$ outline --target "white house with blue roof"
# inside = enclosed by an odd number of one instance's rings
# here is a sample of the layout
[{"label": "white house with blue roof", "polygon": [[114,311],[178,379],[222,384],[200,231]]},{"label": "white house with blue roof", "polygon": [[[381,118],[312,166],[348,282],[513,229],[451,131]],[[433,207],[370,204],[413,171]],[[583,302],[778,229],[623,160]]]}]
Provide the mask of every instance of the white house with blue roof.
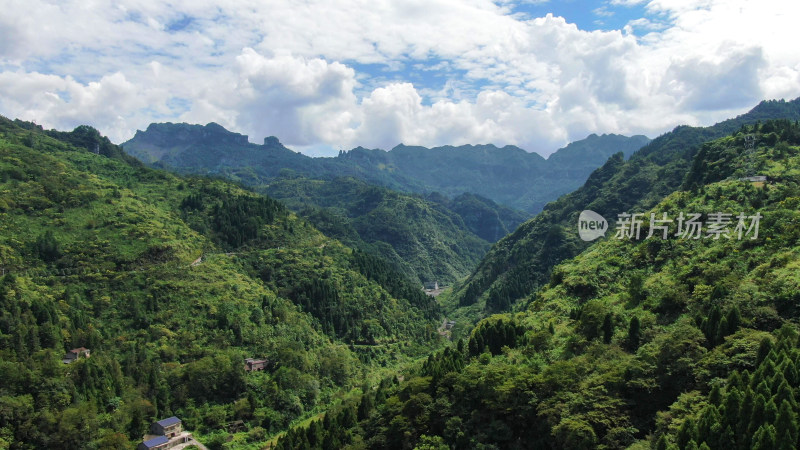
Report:
[{"label": "white house with blue roof", "polygon": [[137,450],[156,450],[167,449],[169,444],[169,439],[165,436],[158,436],[148,440],[146,440],[139,444]]},{"label": "white house with blue roof", "polygon": [[182,424],[181,420],[174,416],[167,418],[153,423],[150,428],[151,434],[162,436],[166,436],[169,438],[176,436],[182,432]]},{"label": "white house with blue roof", "polygon": [[192,434],[183,430],[181,420],[174,416],[153,423],[150,427],[150,434],[144,436],[143,442],[138,445],[137,450],[149,450],[180,449],[190,445],[195,445],[201,449],[206,448],[194,439]]}]

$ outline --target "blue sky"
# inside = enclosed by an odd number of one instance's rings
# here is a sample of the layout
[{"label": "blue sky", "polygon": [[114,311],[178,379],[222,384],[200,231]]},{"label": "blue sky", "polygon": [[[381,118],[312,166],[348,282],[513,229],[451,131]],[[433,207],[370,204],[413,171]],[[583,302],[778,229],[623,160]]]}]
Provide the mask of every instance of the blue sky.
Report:
[{"label": "blue sky", "polygon": [[[624,30],[626,26],[631,27],[625,32],[635,32],[634,28],[641,31],[640,27],[631,24],[638,19],[649,18],[650,26],[667,26],[660,23],[657,17],[646,13],[643,3],[627,5],[617,5],[601,0],[589,1],[579,0],[570,1],[509,3],[505,5],[509,9],[509,14],[524,19],[532,19],[551,15],[564,18],[566,22],[572,24],[585,31],[607,31]],[[425,92],[438,92],[456,80],[463,80],[466,72],[448,65],[446,59],[433,56],[425,59],[410,59],[402,65],[393,60],[390,64],[361,64],[357,60],[345,61],[366,79],[369,87],[374,87],[383,83],[409,81],[418,89]],[[459,85],[460,92],[466,95],[476,93],[490,85],[490,80],[475,79],[471,81],[468,86],[463,83]],[[422,104],[429,105],[437,99],[429,95],[422,95]]]},{"label": "blue sky", "polygon": [[154,121],[216,122],[259,143],[268,135],[278,136],[285,145],[309,154],[328,154],[358,145],[388,149],[400,143],[429,146],[474,143],[512,144],[544,155],[592,133],[645,134],[652,137],[681,124],[706,125],[746,111],[762,99],[800,96],[800,53],[793,48],[799,6],[780,0],[603,0],[589,1],[493,0],[270,0],[265,2],[188,0],[120,0],[113,2],[10,0],[0,20],[0,69],[0,114],[63,130],[88,123],[119,143]]},{"label": "blue sky", "polygon": [[568,1],[561,1],[530,3],[523,3],[511,5],[512,10],[532,18],[544,16],[549,13],[563,17],[570,23],[574,23],[580,29],[589,31],[600,30],[609,31],[622,29],[630,22],[646,16],[644,2],[629,5],[613,4],[603,1],[566,0]]}]

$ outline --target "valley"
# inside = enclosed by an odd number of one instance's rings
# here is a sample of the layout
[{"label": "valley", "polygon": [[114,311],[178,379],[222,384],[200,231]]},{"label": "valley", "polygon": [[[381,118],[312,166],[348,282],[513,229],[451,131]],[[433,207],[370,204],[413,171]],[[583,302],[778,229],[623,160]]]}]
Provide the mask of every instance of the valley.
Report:
[{"label": "valley", "polygon": [[[424,175],[401,187],[399,174],[358,176],[333,171],[338,159],[376,158],[403,167],[401,154],[427,151],[398,147],[388,152],[355,149],[323,163],[295,153],[268,138],[263,148],[214,126],[153,126],[149,152],[161,159],[143,164],[89,126],[63,133],[5,117],[0,120],[0,353],[0,443],[7,448],[131,448],[150,435],[154,421],[176,421],[206,448],[410,448],[792,448],[798,441],[798,300],[800,120],[800,100],[763,102],[745,114],[706,128],[679,127],[630,152],[610,153],[575,190],[547,204],[533,217],[476,192],[429,188]],[[613,223],[621,213],[641,213],[643,230],[656,225],[650,218],[696,212],[705,217],[721,212],[761,218],[759,235],[679,239],[673,222],[664,238],[617,239],[612,232],[594,242],[581,241],[576,230],[581,210],[593,210]],[[258,152],[276,152],[266,169],[225,164],[171,166],[192,156],[230,153],[238,145],[242,164]],[[584,158],[588,144],[577,142],[547,159]],[[191,143],[177,153],[165,143],[174,140]],[[448,285],[429,297],[422,286]],[[444,159],[447,148],[429,152]]]}]

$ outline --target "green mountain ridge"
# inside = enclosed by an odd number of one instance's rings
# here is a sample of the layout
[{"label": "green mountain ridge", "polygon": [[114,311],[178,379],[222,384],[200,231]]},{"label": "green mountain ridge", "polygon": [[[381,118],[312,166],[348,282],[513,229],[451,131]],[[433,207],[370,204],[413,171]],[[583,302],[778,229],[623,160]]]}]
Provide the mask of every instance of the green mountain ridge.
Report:
[{"label": "green mountain ridge", "polygon": [[[700,213],[704,221],[703,238],[677,237],[678,221],[671,222],[668,238],[617,239],[612,235],[601,239],[575,257],[556,265],[548,282],[528,294],[522,311],[489,316],[478,324],[467,339],[429,356],[397,385],[387,384],[363,396],[358,406],[358,421],[322,423],[316,430],[321,436],[348,436],[353,448],[666,449],[797,448],[800,443],[799,427],[800,301],[800,127],[796,119],[782,119],[749,125],[739,124],[733,133],[693,148],[685,184],[644,210],[643,230],[650,229],[650,213],[675,219],[681,214]],[[732,214],[729,237],[715,238],[707,224],[717,212]],[[761,216],[758,235],[748,227],[739,237],[736,227],[739,213],[749,220]],[[307,431],[299,428],[280,440],[278,448],[292,448]],[[752,167],[768,178],[767,184],[739,178]]]},{"label": "green mountain ridge", "polygon": [[611,155],[621,151],[627,156],[650,141],[645,136],[592,135],[555,152],[547,159],[514,146],[475,145],[451,146],[428,148],[401,144],[389,151],[358,147],[331,158],[311,158],[287,149],[274,137],[265,138],[264,145],[250,144],[246,136],[228,131],[213,122],[205,126],[184,124],[161,123],[149,125],[145,131],[138,131],[132,139],[122,144],[125,151],[148,164],[188,173],[219,174],[251,186],[258,186],[288,171],[306,177],[330,180],[341,177],[352,177],[396,190],[426,195],[436,191],[453,198],[464,193],[472,193],[529,213],[537,213],[544,204],[578,187],[594,169],[598,167]]},{"label": "green mountain ridge", "polygon": [[[581,188],[547,205],[541,213],[495,244],[471,275],[458,287],[453,300],[462,306],[477,305],[489,312],[507,310],[514,303],[549,282],[552,268],[560,262],[577,255],[591,245],[580,240],[577,233],[578,214],[583,210],[592,210],[613,221],[620,213],[630,213],[646,211],[682,185],[692,165],[692,160],[702,143],[732,133],[745,124],[753,124],[768,119],[784,118],[794,120],[800,119],[800,98],[790,101],[764,101],[745,114],[710,127],[700,128],[681,126],[653,140],[626,160],[622,154],[614,155],[601,167],[592,173]],[[741,171],[741,176],[749,175]]]},{"label": "green mountain ridge", "polygon": [[[451,200],[436,192],[422,196],[391,191],[386,188],[371,187],[360,178],[346,177],[330,178],[337,171],[348,171],[344,158],[310,158],[287,149],[274,138],[267,138],[263,146],[248,143],[246,136],[230,132],[213,123],[206,126],[178,124],[153,124],[126,144],[126,151],[147,161],[158,160],[154,165],[183,169],[178,171],[208,173],[235,179],[284,202],[329,235],[346,243],[386,259],[409,278],[422,282],[435,281],[450,284],[468,275],[492,243],[504,236],[528,217],[475,194],[462,194]],[[483,153],[482,161],[494,159],[496,152]],[[424,155],[438,151],[423,149],[423,159],[431,157]],[[470,153],[473,146],[454,149]],[[449,159],[460,158],[451,150]],[[518,156],[527,155],[523,150],[516,149]],[[392,152],[404,153],[402,146]]]},{"label": "green mountain ridge", "polygon": [[[383,261],[326,237],[278,202],[220,180],[180,177],[145,167],[87,126],[71,132],[45,131],[32,123],[0,119],[0,376],[0,448],[130,448],[140,440],[150,422],[175,414],[212,449],[228,441],[227,424],[241,420],[248,432],[236,434],[233,444],[244,448],[267,440],[294,420],[316,414],[386,366],[398,365],[439,345],[437,304]],[[68,365],[60,362],[66,350],[77,347],[91,348],[91,357]],[[269,370],[248,375],[244,369],[245,357],[267,358]]]},{"label": "green mountain ridge", "polygon": [[[502,204],[537,205],[531,208],[536,211],[545,200],[553,199],[579,185],[591,171],[613,153],[619,151],[629,154],[649,140],[643,136],[593,135],[559,150],[548,159],[513,146],[498,148],[492,145],[429,148],[399,145],[390,151],[356,148],[333,158],[311,158],[287,149],[274,137],[265,138],[264,145],[250,144],[246,136],[226,130],[217,124],[197,125],[164,123],[152,124],[124,144],[125,151],[151,165],[185,173],[209,174],[234,180],[283,201],[329,235],[388,260],[407,277],[424,282],[437,280],[449,285],[469,274],[492,243],[514,230],[527,217]],[[370,189],[368,183],[385,187]]]},{"label": "green mountain ridge", "polygon": [[[324,224],[354,242],[364,242],[357,227],[379,222],[368,215],[348,217],[348,211],[392,210],[406,204],[403,216],[434,216],[474,227],[485,209],[494,227],[504,223],[497,205],[481,197],[409,196],[352,179],[308,180],[283,170],[279,187],[307,209],[304,220],[279,202],[220,179],[182,177],[147,168],[87,126],[71,132],[46,131],[33,124],[0,118],[0,376],[0,448],[131,448],[151,420],[175,414],[211,448],[540,448],[667,449],[796,448],[800,442],[800,334],[798,330],[800,279],[800,101],[764,101],[749,113],[708,128],[678,127],[629,157],[616,153],[576,191],[547,206],[542,213],[496,243],[481,265],[447,300],[494,315],[481,320],[466,338],[432,354],[443,328],[439,307],[387,262],[361,250],[352,250],[317,230],[310,222]],[[677,236],[677,220],[670,223],[669,238],[616,239],[613,234],[588,244],[577,238],[577,213],[589,208],[611,219],[621,212],[643,213],[642,230],[652,227],[650,216],[702,214],[705,235],[698,239]],[[715,240],[708,226],[716,212],[729,213],[728,236]],[[64,350],[80,346],[91,348],[93,357],[65,365],[60,361]],[[251,356],[268,358],[268,371],[246,374],[241,362]],[[736,223],[760,218],[759,234]],[[744,178],[761,174],[767,181]],[[228,433],[233,425],[246,431]]]},{"label": "green mountain ridge", "polygon": [[410,278],[421,282],[437,281],[450,284],[467,275],[489,248],[489,243],[480,235],[497,239],[526,219],[522,214],[473,195],[465,194],[451,201],[445,197],[433,195],[426,199],[413,195],[404,194],[351,178],[344,178],[327,181],[291,177],[277,179],[261,189],[272,197],[278,199],[307,219],[327,235],[338,239],[347,245],[367,251],[391,262]]}]

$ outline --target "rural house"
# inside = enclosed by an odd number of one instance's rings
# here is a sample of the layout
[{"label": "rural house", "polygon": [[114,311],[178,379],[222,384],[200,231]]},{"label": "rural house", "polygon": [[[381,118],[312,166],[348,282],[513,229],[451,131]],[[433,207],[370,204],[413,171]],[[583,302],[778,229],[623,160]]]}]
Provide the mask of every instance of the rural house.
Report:
[{"label": "rural house", "polygon": [[72,349],[67,352],[62,361],[63,363],[68,364],[73,362],[82,357],[86,358],[90,358],[90,350],[83,347]]},{"label": "rural house", "polygon": [[263,359],[245,358],[245,369],[247,372],[256,371],[263,371],[267,366],[268,360]]},{"label": "rural house", "polygon": [[138,445],[137,450],[159,450],[170,449],[179,446],[183,449],[184,444],[198,444],[194,439],[191,433],[182,430],[182,421],[174,416],[153,423],[150,427],[150,434],[144,436],[143,441]]}]

